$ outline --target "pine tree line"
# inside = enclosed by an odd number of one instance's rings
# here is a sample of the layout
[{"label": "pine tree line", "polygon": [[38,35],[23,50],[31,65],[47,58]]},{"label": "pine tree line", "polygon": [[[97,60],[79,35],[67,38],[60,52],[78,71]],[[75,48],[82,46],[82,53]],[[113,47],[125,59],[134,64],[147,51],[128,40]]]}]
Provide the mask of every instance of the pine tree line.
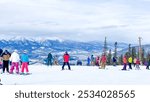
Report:
[{"label": "pine tree line", "polygon": [[[122,65],[123,64],[123,60],[122,60],[124,55],[126,55],[128,59],[131,55],[132,59],[138,58],[139,60],[140,58],[141,64],[146,64],[147,61],[150,60],[150,53],[149,51],[146,55],[145,50],[145,49],[140,46],[139,48],[136,47],[131,45],[130,43],[128,46],[128,51],[119,55],[117,53],[118,51],[117,50],[118,42],[115,42],[114,45],[114,51],[112,54],[112,49],[108,49],[107,44],[107,40],[105,36],[104,47],[103,53],[106,54],[107,58],[107,65],[112,65],[113,64],[112,60],[114,56],[117,60],[117,65]],[[109,50],[108,52],[106,51]],[[140,37],[139,38],[140,40]]]}]

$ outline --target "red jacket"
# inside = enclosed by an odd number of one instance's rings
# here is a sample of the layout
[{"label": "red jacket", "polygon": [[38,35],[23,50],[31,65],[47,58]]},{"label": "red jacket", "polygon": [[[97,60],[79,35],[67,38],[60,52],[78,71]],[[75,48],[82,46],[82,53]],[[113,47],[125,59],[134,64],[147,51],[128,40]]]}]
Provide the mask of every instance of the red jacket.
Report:
[{"label": "red jacket", "polygon": [[69,62],[69,58],[70,58],[69,54],[64,54],[63,59],[64,57],[64,62]]},{"label": "red jacket", "polygon": [[136,60],[136,64],[140,64],[140,61],[138,60]]},{"label": "red jacket", "polygon": [[106,56],[102,56],[101,61],[102,63],[106,63]]},{"label": "red jacket", "polygon": [[126,64],[127,64],[127,58],[125,57],[123,57],[123,63]]}]

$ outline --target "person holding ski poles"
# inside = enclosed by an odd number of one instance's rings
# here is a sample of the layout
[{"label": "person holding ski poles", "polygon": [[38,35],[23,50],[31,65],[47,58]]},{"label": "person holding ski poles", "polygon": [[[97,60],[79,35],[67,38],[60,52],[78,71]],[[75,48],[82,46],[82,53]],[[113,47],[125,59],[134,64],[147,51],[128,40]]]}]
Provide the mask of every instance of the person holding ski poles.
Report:
[{"label": "person holding ski poles", "polygon": [[123,65],[124,65],[122,70],[126,70],[127,62],[127,58],[124,54],[123,61]]},{"label": "person holding ski poles", "polygon": [[10,74],[13,74],[13,71],[16,66],[16,73],[19,74],[19,67],[20,57],[17,50],[13,50],[15,51],[11,54],[11,56],[9,60],[11,61],[11,65]]},{"label": "person holding ski poles", "polygon": [[132,62],[133,60],[131,55],[128,59],[129,69],[133,70],[132,69]]},{"label": "person holding ski poles", "polygon": [[51,51],[48,55],[47,59],[47,63],[48,67],[50,64],[52,67],[52,61],[53,57],[51,53]]},{"label": "person holding ski poles", "polygon": [[21,56],[21,61],[22,65],[21,70],[21,74],[24,74],[24,69],[26,69],[26,74],[30,73],[29,72],[28,66],[29,62],[29,58],[27,54],[27,52],[28,51],[24,50],[22,55]]},{"label": "person holding ski poles", "polygon": [[8,74],[9,72],[9,59],[11,55],[6,49],[3,54],[0,56],[2,56],[3,64],[3,69],[2,73],[5,73],[5,69],[6,69]]},{"label": "person holding ski poles", "polygon": [[70,57],[68,53],[66,52],[68,51],[66,51],[63,57],[64,61],[63,63],[62,70],[64,70],[64,66],[67,64],[68,65],[68,69],[71,70],[69,62]]}]

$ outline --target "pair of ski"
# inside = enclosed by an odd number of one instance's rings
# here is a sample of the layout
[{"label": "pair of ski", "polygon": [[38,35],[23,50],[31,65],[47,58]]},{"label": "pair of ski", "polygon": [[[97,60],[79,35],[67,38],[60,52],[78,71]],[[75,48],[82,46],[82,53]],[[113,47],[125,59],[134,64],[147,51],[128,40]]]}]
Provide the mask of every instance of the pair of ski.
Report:
[{"label": "pair of ski", "polygon": [[20,73],[20,75],[31,75],[33,73]]},{"label": "pair of ski", "polygon": [[33,73],[18,73],[14,74],[16,73],[10,73],[13,75],[31,75]]},{"label": "pair of ski", "polygon": [[68,69],[62,69],[61,71],[67,70],[72,71],[74,70]]}]

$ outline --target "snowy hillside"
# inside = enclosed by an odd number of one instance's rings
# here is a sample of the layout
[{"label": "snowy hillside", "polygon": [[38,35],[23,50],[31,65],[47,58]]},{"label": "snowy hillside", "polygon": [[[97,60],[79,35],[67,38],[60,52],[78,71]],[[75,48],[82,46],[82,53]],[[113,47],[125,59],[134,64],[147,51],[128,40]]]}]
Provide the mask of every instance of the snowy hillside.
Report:
[{"label": "snowy hillside", "polygon": [[141,70],[136,70],[133,68],[134,69],[129,71],[125,71],[119,70],[123,67],[121,66],[116,67],[110,66],[106,66],[108,67],[104,70],[105,69],[98,69],[98,67],[88,66],[71,66],[72,70],[71,71],[67,70],[61,71],[61,66],[56,66],[48,67],[44,65],[33,65],[29,66],[29,69],[32,74],[30,75],[25,76],[21,75],[17,75],[15,74],[13,75],[5,73],[6,74],[0,74],[0,78],[1,78],[3,84],[8,85],[51,85],[150,85],[150,80],[149,82],[150,74],[150,70],[146,70],[145,67],[146,66],[142,66]]}]

